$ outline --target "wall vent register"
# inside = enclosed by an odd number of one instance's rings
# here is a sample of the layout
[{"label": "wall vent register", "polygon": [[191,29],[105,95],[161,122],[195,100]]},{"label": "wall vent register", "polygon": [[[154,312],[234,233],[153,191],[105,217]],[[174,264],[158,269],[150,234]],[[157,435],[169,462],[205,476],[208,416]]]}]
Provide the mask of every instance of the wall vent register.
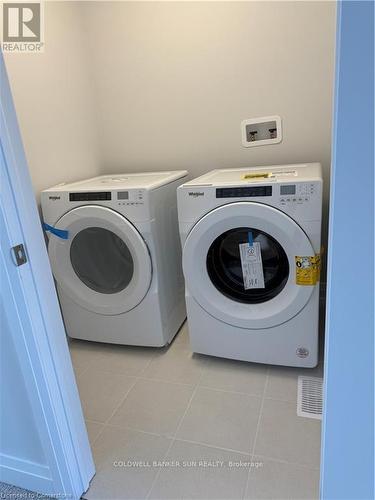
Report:
[{"label": "wall vent register", "polygon": [[297,415],[300,417],[304,417],[322,420],[323,398],[323,378],[318,377],[300,376],[298,378],[297,403]]}]

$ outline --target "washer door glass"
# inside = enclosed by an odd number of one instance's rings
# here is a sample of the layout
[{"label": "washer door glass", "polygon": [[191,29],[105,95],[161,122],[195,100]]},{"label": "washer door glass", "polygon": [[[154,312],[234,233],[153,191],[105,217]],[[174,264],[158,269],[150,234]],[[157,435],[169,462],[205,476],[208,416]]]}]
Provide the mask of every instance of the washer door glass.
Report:
[{"label": "washer door glass", "polygon": [[111,231],[100,227],[88,227],[79,232],[74,238],[71,244],[70,251],[70,257],[73,269],[82,282],[94,291],[107,294],[118,293],[127,287],[131,281],[134,273],[134,263],[130,250],[122,239]]},{"label": "washer door glass", "polygon": [[[258,202],[233,202],[215,208],[196,222],[187,236],[183,249],[183,267],[188,294],[211,316],[230,325],[247,329],[267,329],[284,323],[299,313],[308,302],[315,288],[314,286],[301,286],[296,283],[295,256],[315,256],[314,249],[304,230],[288,215],[273,207]],[[239,245],[248,241],[251,230],[254,242],[259,242],[265,288],[245,290],[243,279]]]},{"label": "washer door glass", "polygon": [[[244,303],[253,304],[267,301],[279,294],[286,285],[289,275],[289,265],[287,256],[281,245],[272,237],[263,231],[247,227],[238,227],[225,232],[215,239],[208,250],[207,259],[207,270],[211,280],[217,289],[229,298]],[[240,256],[239,245],[248,241],[248,232],[253,234],[253,240],[260,243],[265,287],[245,290],[244,286],[243,275]]]}]

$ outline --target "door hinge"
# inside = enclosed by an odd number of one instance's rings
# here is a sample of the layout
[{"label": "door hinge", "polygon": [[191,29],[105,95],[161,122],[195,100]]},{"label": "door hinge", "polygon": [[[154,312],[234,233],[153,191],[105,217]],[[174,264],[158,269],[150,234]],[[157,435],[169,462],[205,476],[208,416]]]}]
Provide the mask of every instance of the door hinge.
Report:
[{"label": "door hinge", "polygon": [[24,246],[23,244],[20,244],[13,247],[12,248],[15,258],[15,262],[17,266],[20,266],[26,263],[27,262],[27,258]]}]

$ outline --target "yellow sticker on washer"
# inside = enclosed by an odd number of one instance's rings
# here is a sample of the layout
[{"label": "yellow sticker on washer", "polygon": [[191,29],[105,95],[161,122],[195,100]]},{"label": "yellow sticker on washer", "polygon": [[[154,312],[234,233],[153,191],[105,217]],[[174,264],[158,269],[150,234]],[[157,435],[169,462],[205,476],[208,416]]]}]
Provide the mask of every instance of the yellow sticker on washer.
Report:
[{"label": "yellow sticker on washer", "polygon": [[307,286],[315,285],[319,281],[320,277],[320,254],[316,254],[315,256],[295,256],[296,272],[296,285],[309,285]]},{"label": "yellow sticker on washer", "polygon": [[268,178],[273,174],[269,173],[263,173],[257,172],[259,173],[252,173],[244,174],[242,177],[243,180],[258,178]]}]

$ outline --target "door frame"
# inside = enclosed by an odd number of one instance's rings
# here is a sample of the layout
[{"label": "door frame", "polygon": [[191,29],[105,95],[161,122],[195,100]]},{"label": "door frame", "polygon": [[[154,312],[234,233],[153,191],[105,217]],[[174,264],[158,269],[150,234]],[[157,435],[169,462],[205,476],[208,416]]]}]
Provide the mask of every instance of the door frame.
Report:
[{"label": "door frame", "polygon": [[[339,1],[337,6],[336,59],[333,122],[329,233],[328,238],[327,298],[325,340],[324,394],[321,458],[321,488],[320,495],[322,500],[349,499],[373,499],[375,495],[374,471],[375,467],[374,396],[375,392],[374,375],[374,219],[374,28],[375,10],[373,1]],[[353,133],[352,124],[361,124],[361,134]]]},{"label": "door frame", "polygon": [[46,460],[45,477],[40,476],[40,481],[32,482],[32,477],[37,478],[35,471],[20,469],[20,462],[0,455],[1,463],[0,472],[2,481],[48,494],[57,494],[78,500],[87,489],[95,470],[68,347],[66,336],[50,266],[36,202],[33,190],[3,58],[0,53],[0,137],[4,160],[1,165],[3,180],[1,199],[1,208],[5,222],[7,238],[11,246],[22,243],[26,249],[27,263],[16,268],[17,274],[9,267],[15,264],[8,257],[6,264],[16,278],[11,284],[13,294],[17,294],[15,303],[23,332],[22,338],[16,334],[16,328],[11,332],[20,363],[27,372],[24,376],[32,381],[36,397],[30,398]]}]

